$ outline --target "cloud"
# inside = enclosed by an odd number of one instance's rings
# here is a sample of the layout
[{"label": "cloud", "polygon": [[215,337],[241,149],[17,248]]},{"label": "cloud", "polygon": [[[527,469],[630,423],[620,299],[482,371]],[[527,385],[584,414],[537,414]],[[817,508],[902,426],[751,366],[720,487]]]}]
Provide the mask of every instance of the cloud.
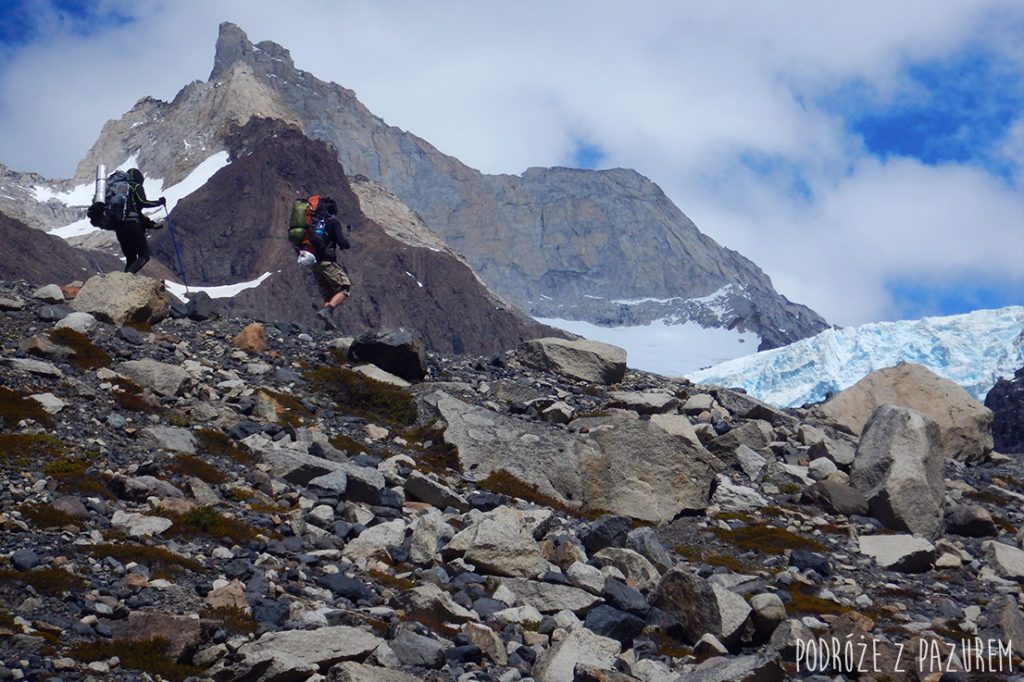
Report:
[{"label": "cloud", "polygon": [[[491,3],[292,0],[287,9],[269,0],[184,1],[154,4],[106,0],[77,15],[60,15],[51,1],[39,0],[41,20],[28,44],[8,43],[0,73],[0,161],[13,168],[69,178],[108,118],[117,118],[144,95],[169,100],[188,82],[209,75],[219,21],[234,21],[256,42],[269,39],[289,49],[297,67],[351,89],[371,111],[485,173],[519,173],[531,166],[576,165],[581,149],[598,150],[600,167],[633,167],[657,183],[704,232],[757,262],[786,296],[815,308],[834,323],[854,324],[909,314],[934,314],[934,302],[911,305],[900,298],[908,283],[948,291],[951,282],[999,287],[1024,303],[1024,175],[1024,122],[1005,119],[1017,86],[1024,69],[1018,43],[1024,12],[1017,0],[876,0],[844,5],[811,0],[680,3],[668,0]],[[974,64],[976,111],[965,111],[971,103],[949,100],[943,123],[960,121],[945,138],[930,130],[915,141],[941,151],[931,159],[909,141],[914,121],[899,114],[936,110],[932,105],[970,77],[952,66]],[[894,142],[878,141],[859,121],[895,129]]]}]

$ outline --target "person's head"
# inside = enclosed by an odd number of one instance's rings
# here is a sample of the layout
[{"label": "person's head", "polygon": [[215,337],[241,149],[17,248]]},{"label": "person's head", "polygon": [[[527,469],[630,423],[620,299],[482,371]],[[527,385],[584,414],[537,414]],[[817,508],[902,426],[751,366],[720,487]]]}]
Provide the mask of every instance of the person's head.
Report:
[{"label": "person's head", "polygon": [[131,168],[127,174],[130,182],[137,184],[141,184],[144,183],[144,177],[141,171],[136,168]]},{"label": "person's head", "polygon": [[318,208],[322,207],[322,210],[328,215],[333,216],[337,216],[338,210],[337,204],[335,200],[328,196],[326,196],[321,198]]}]

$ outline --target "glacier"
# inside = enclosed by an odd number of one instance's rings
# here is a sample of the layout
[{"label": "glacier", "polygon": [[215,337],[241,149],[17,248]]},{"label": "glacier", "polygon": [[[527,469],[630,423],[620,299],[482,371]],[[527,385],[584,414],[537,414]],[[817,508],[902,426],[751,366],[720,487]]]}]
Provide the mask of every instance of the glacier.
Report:
[{"label": "glacier", "polygon": [[850,328],[830,329],[787,346],[740,357],[687,374],[686,378],[698,384],[711,384],[743,389],[750,395],[778,407],[794,407],[819,401],[854,384],[872,371],[907,362],[920,364],[961,386],[980,402],[1000,377],[1012,377],[1015,371],[1024,366],[1024,306],[1011,306],[993,310],[980,310],[953,316],[923,318],[919,320],[872,323]]}]

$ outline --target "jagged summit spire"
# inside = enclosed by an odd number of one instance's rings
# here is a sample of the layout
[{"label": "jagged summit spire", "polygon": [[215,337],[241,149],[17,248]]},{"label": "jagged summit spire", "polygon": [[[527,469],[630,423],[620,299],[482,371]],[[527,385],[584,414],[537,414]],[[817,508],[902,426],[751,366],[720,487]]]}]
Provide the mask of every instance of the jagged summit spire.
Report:
[{"label": "jagged summit spire", "polygon": [[[289,50],[275,43],[265,40],[254,47],[243,30],[231,22],[222,22],[219,27],[219,33],[216,45],[214,65],[208,80],[213,80],[223,75],[235,63],[241,61],[254,65],[264,61],[268,71],[273,71],[275,67],[279,68],[283,64],[286,69],[294,69]],[[264,60],[264,56],[270,58]]]}]

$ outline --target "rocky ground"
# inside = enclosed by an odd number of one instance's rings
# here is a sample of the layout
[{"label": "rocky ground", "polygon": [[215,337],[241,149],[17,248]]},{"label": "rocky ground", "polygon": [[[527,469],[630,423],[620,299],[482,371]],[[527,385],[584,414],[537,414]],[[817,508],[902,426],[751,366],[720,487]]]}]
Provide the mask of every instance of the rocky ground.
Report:
[{"label": "rocky ground", "polygon": [[1024,466],[1019,458],[986,452],[984,434],[956,435],[983,445],[937,456],[954,432],[904,408],[878,409],[858,436],[824,409],[774,410],[736,392],[630,371],[614,378],[615,359],[602,361],[603,380],[581,380],[577,371],[552,359],[551,372],[526,349],[486,358],[421,356],[422,379],[406,348],[381,355],[333,332],[218,317],[207,309],[148,311],[131,323],[73,311],[75,289],[0,282],[0,472],[0,680],[551,680],[1021,680]]}]

